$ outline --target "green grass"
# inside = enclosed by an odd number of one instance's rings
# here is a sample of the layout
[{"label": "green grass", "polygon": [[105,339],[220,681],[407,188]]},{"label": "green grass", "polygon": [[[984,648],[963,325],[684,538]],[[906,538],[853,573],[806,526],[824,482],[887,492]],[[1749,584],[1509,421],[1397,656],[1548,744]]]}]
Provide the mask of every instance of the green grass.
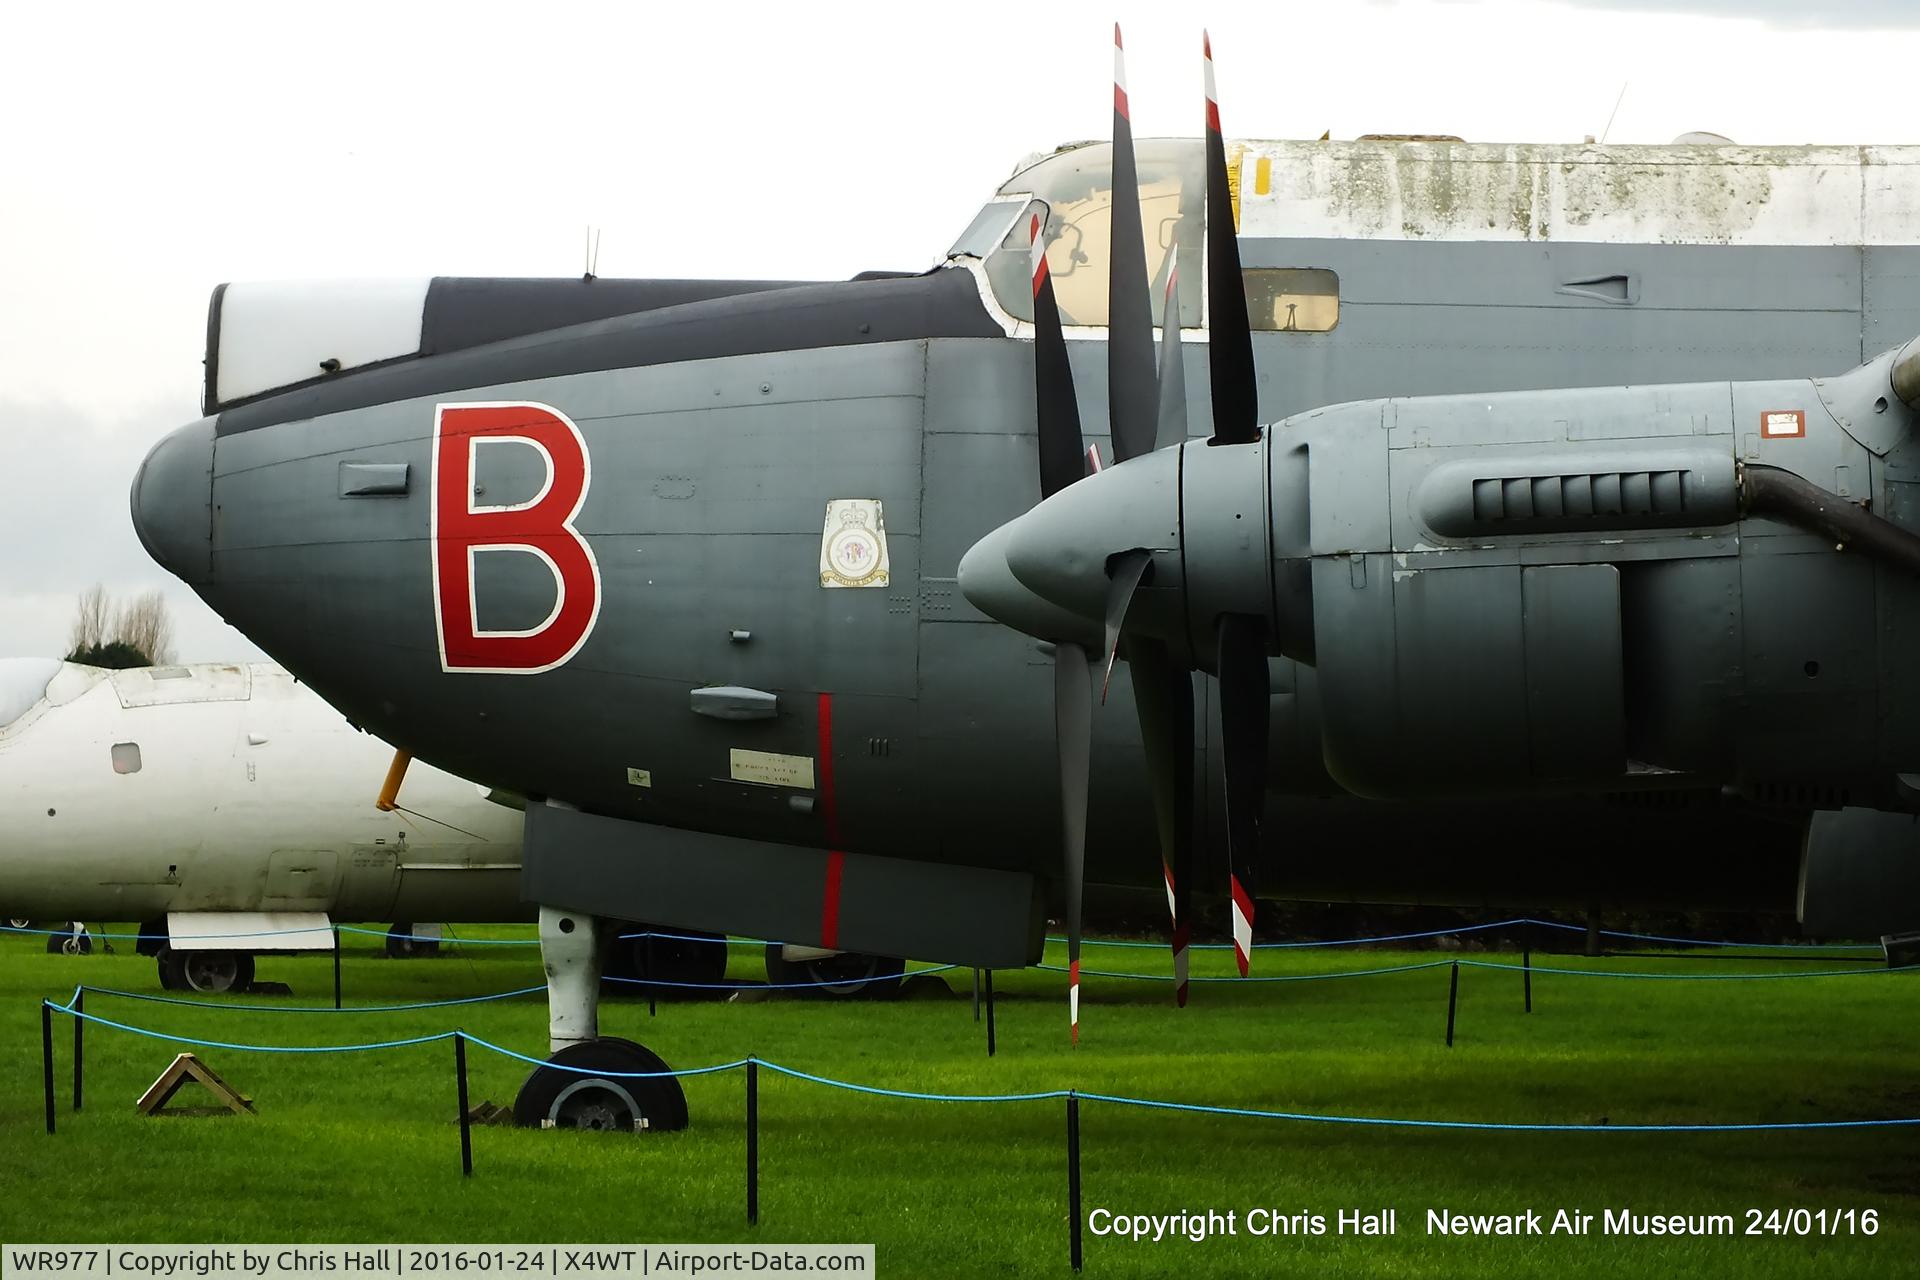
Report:
[{"label": "green grass", "polygon": [[[0,1241],[873,1241],[888,1276],[1054,1276],[1068,1271],[1062,1102],[982,1106],[879,1099],[761,1074],[761,1225],[743,1220],[743,1076],[688,1079],[691,1128],[643,1138],[476,1128],[474,1178],[460,1178],[450,1043],[358,1055],[296,1056],[204,1049],[205,1060],[258,1102],[257,1117],[138,1117],[130,1104],[173,1056],[175,1045],[89,1026],[85,1111],[70,1112],[71,1021],[56,1017],[59,1133],[43,1133],[38,1000],[67,998],[74,984],[156,991],[152,961],[133,956],[47,957],[36,938],[0,940]],[[1462,969],[1457,1044],[1444,1046],[1446,969],[1338,981],[1195,985],[1191,1007],[1174,1011],[1166,984],[1089,979],[1080,1046],[1068,1045],[1062,974],[1000,974],[997,1057],[988,1059],[958,970],[952,998],[848,1006],[793,998],[746,1003],[607,1001],[601,1023],[686,1068],[751,1055],[843,1079],[947,1093],[1079,1090],[1318,1113],[1559,1123],[1689,1123],[1919,1116],[1911,976],[1878,972],[1792,982],[1621,981],[1536,974],[1534,1014],[1523,1014],[1518,973]],[[1399,1235],[1086,1241],[1089,1275],[1650,1275],[1911,1276],[1920,1241],[1920,1129],[1745,1134],[1484,1133],[1266,1121],[1083,1105],[1085,1207],[1130,1212],[1399,1209]],[[535,999],[407,1013],[298,1015],[181,1008],[92,996],[87,1010],[144,1027],[222,1040],[298,1045],[383,1040],[458,1028],[525,1052],[544,1049],[544,1005]],[[1425,1211],[1607,1210],[1740,1214],[1747,1208],[1876,1209],[1875,1237],[1446,1239],[1426,1235]],[[370,937],[351,944],[344,967],[350,1006],[495,992],[540,981],[537,951],[471,946],[429,961],[388,962]],[[1266,973],[1324,972],[1436,959],[1441,953],[1330,950],[1260,955]],[[300,1005],[331,1000],[326,957],[262,958],[259,977],[290,983]],[[472,1098],[511,1103],[524,1066],[477,1049],[469,1053]],[[1089,967],[1166,971],[1163,952],[1089,949]],[[1599,966],[1685,973],[1751,971],[1767,965],[1638,959]],[[760,977],[756,953],[737,949],[734,974]],[[1209,951],[1197,972],[1224,974],[1231,960]]]}]

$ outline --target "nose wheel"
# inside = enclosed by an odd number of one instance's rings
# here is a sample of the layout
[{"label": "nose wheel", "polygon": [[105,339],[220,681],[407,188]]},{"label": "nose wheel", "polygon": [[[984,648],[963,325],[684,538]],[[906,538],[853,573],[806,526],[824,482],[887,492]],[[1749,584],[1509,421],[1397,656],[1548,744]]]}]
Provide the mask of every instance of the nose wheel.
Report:
[{"label": "nose wheel", "polygon": [[531,1073],[515,1099],[514,1116],[519,1126],[615,1132],[667,1131],[685,1128],[689,1119],[684,1091],[662,1058],[630,1040],[599,1035],[597,1014],[602,960],[615,941],[610,922],[587,914],[542,906],[539,913],[540,942],[548,984],[550,1058]]},{"label": "nose wheel", "polygon": [[48,954],[58,954],[74,956],[82,956],[91,954],[93,947],[92,939],[83,926],[77,922],[72,922],[68,931],[50,934],[47,940],[46,949]]},{"label": "nose wheel", "polygon": [[678,1079],[667,1075],[641,1075],[671,1070],[664,1061],[645,1047],[624,1039],[608,1037],[572,1045],[554,1054],[525,1081],[514,1103],[515,1123],[525,1127],[574,1129],[605,1132],[657,1132],[684,1129],[689,1121],[686,1100]]}]

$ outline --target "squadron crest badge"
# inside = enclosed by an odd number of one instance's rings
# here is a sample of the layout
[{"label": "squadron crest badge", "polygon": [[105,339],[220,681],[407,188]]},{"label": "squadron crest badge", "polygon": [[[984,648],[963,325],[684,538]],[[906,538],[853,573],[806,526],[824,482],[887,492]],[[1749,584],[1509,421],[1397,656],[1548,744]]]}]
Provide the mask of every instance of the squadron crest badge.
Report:
[{"label": "squadron crest badge", "polygon": [[890,567],[881,502],[876,499],[834,499],[827,503],[820,557],[820,581],[823,588],[886,587],[890,580]]}]

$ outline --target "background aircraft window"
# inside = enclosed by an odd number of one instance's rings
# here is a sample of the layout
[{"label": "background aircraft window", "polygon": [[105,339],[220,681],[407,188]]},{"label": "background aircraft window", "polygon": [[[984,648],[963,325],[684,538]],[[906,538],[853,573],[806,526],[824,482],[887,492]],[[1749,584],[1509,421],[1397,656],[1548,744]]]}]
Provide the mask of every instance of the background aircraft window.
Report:
[{"label": "background aircraft window", "polygon": [[[1113,201],[1110,144],[1081,147],[1048,157],[1010,178],[989,210],[1009,196],[1030,195],[1047,205],[1048,262],[1064,324],[1102,326],[1108,322],[1110,220]],[[1187,266],[1180,274],[1179,291],[1181,327],[1199,327],[1204,193],[1204,153],[1198,140],[1143,140],[1136,145],[1140,204],[1154,319],[1159,324],[1169,251],[1177,240]],[[988,280],[1003,309],[1020,320],[1032,320],[1031,275],[1027,265],[1027,225],[1021,217],[986,260]]]},{"label": "background aircraft window", "polygon": [[131,774],[139,772],[142,767],[141,751],[137,743],[114,743],[110,749],[113,769],[116,774]]},{"label": "background aircraft window", "polygon": [[60,661],[50,659],[22,658],[18,659],[0,659],[0,729],[11,724],[40,700],[54,677],[62,670]]},{"label": "background aircraft window", "polygon": [[1333,329],[1339,319],[1338,277],[1332,270],[1313,268],[1284,268],[1280,269],[1248,269],[1243,272],[1248,300],[1251,326],[1256,330],[1299,332],[1323,332]]}]

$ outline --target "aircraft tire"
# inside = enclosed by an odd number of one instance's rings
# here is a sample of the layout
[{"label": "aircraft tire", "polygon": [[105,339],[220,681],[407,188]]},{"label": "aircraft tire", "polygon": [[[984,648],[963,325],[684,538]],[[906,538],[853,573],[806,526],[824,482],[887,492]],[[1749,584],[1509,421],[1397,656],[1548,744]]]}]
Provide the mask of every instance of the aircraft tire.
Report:
[{"label": "aircraft tire", "polygon": [[[515,1124],[533,1128],[569,1128],[614,1132],[659,1132],[686,1128],[688,1121],[686,1098],[677,1077],[624,1078],[618,1073],[665,1072],[671,1069],[658,1055],[638,1044],[621,1038],[607,1037],[570,1046],[554,1054],[528,1077],[514,1100]],[[590,1073],[609,1072],[605,1078]]]},{"label": "aircraft tire", "polygon": [[28,918],[7,918],[5,922],[9,927],[18,930],[24,930],[30,928],[32,921]]},{"label": "aircraft tire", "polygon": [[405,959],[422,958],[438,955],[439,940],[420,938],[413,935],[414,926],[412,922],[395,922],[386,935],[386,954],[392,959]]},{"label": "aircraft tire", "polygon": [[251,985],[255,972],[255,956],[246,952],[204,951],[182,952],[169,949],[160,953],[159,962],[162,986],[167,989],[212,994],[244,991]]},{"label": "aircraft tire", "polygon": [[48,954],[63,955],[90,955],[93,949],[93,943],[90,934],[82,932],[58,932],[48,934],[46,949]]},{"label": "aircraft tire", "polygon": [[[676,936],[648,938],[636,937],[619,939],[606,971],[614,976],[643,980],[652,977],[662,984],[654,989],[657,997],[679,999],[713,999],[722,993],[728,961],[728,945],[723,936],[682,929],[663,929],[658,932]],[[646,994],[646,986],[618,983],[623,994]],[[619,930],[622,934],[645,933],[654,926],[634,924]]]},{"label": "aircraft tire", "polygon": [[900,959],[848,952],[812,960],[788,961],[783,957],[781,944],[769,944],[765,953],[769,984],[776,987],[792,984],[825,984],[791,987],[791,994],[829,999],[890,998],[898,993],[904,979],[904,961]]}]

